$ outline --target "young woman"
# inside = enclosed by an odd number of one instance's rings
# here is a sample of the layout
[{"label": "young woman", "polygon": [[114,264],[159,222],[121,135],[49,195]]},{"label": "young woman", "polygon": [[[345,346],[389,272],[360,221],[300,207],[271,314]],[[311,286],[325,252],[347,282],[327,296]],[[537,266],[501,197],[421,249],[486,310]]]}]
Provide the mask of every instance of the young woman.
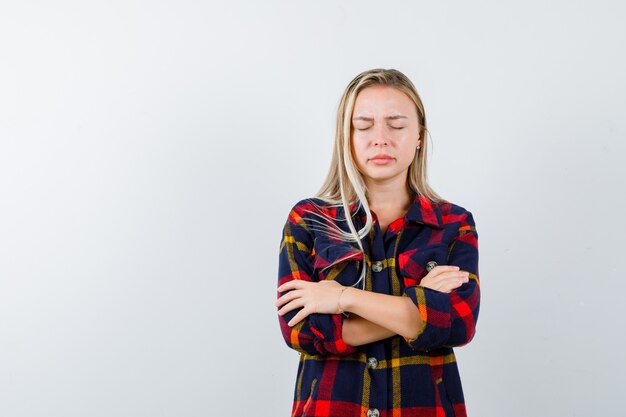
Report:
[{"label": "young woman", "polygon": [[278,312],[281,330],[287,345],[301,353],[291,416],[320,416],[331,417],[466,416],[466,409],[453,347],[466,344],[473,338],[479,310],[478,251],[476,230],[472,214],[464,208],[444,200],[429,187],[426,174],[427,128],[423,105],[415,87],[405,75],[396,70],[375,69],[359,74],[345,90],[338,110],[336,136],[330,171],[318,195],[298,202],[292,209],[283,230],[279,259]]}]

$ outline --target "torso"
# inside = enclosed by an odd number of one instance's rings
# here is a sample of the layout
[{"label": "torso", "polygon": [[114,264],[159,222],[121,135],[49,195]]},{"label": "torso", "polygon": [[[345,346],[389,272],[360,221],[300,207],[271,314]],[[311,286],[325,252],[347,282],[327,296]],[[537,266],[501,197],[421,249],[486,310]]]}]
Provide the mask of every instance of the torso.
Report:
[{"label": "torso", "polygon": [[[335,240],[313,228],[316,218],[304,210],[314,210],[306,200],[290,216],[285,243],[281,247],[279,270],[279,283],[300,276],[316,281],[332,279],[344,286],[356,285],[360,277],[363,263],[367,263],[364,285],[366,291],[397,296],[408,296],[419,309],[426,325],[416,339],[409,340],[396,336],[357,347],[349,346],[341,339],[340,315],[311,315],[301,327],[291,328],[281,321],[284,338],[288,345],[301,353],[291,416],[319,416],[330,417],[366,415],[431,417],[435,416],[466,416],[462,387],[453,347],[468,342],[473,335],[480,297],[478,282],[478,257],[474,224],[470,214],[464,208],[448,203],[436,205],[417,197],[408,211],[381,212],[381,218],[372,209],[372,215],[377,224],[362,242],[364,251],[352,243]],[[472,278],[453,298],[419,286],[431,263],[442,265],[456,265],[471,272]],[[365,212],[354,218],[357,231],[365,225]],[[342,210],[329,210],[327,214],[340,218]]]}]

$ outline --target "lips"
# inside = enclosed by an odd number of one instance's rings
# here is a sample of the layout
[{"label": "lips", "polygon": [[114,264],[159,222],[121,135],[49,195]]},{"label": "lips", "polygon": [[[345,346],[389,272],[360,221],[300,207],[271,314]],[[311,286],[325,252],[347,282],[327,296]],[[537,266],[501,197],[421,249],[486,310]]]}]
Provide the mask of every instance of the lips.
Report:
[{"label": "lips", "polygon": [[394,162],[394,158],[389,155],[381,153],[376,155],[369,160],[369,163],[374,165],[377,166],[385,166],[390,165]]},{"label": "lips", "polygon": [[371,158],[369,159],[374,160],[384,160],[393,159],[393,157],[389,155],[381,153],[382,154],[378,154]]}]

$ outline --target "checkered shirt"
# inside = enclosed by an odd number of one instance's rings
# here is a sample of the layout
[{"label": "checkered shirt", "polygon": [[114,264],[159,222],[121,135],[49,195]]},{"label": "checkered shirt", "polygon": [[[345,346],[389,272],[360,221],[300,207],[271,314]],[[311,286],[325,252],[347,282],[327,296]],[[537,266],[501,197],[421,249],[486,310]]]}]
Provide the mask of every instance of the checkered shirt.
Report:
[{"label": "checkered shirt", "polygon": [[[339,241],[317,231],[315,225],[320,219],[309,211],[320,211],[312,202],[325,206],[324,202],[317,198],[301,200],[293,206],[283,229],[279,252],[278,285],[296,279],[311,281],[333,279],[345,286],[354,285],[364,264],[368,266],[365,281],[365,290],[411,298],[418,310],[423,323],[415,339],[398,336],[356,347],[348,345],[342,338],[343,315],[313,313],[292,328],[286,324],[299,310],[294,310],[279,318],[280,329],[288,346],[300,353],[292,412],[292,416],[343,417],[359,416],[368,417],[433,417],[466,416],[465,402],[453,347],[467,344],[474,336],[480,301],[477,234],[472,214],[460,206],[447,202],[436,204],[417,194],[407,213],[390,224],[383,235],[376,220],[371,233],[361,240],[366,252],[361,252],[356,244]],[[468,282],[448,294],[420,286],[420,281],[434,264],[441,265],[455,265],[470,273]],[[325,207],[322,211],[332,217],[343,230],[349,230],[341,208]],[[365,223],[365,211],[354,204],[350,207],[357,230]],[[321,269],[333,264],[330,269]]]}]

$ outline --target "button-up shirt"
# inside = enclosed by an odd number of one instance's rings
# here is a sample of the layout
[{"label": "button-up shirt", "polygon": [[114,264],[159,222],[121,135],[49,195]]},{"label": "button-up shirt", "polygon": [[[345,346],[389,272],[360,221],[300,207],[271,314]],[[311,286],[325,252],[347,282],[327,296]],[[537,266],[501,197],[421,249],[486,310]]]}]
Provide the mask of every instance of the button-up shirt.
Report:
[{"label": "button-up shirt", "polygon": [[[342,241],[321,231],[318,223],[324,219],[311,212],[329,215],[342,230],[349,231],[342,207],[330,207],[318,198],[301,200],[291,209],[284,227],[279,251],[278,286],[295,278],[314,282],[331,278],[346,286],[354,285],[366,265],[365,290],[386,294],[410,297],[419,312],[422,324],[415,338],[406,338],[399,335],[360,346],[350,346],[342,338],[343,314],[311,314],[293,327],[286,325],[299,309],[279,317],[280,328],[288,346],[300,352],[292,412],[292,416],[344,417],[357,416],[379,417],[426,416],[436,417],[467,416],[459,373],[453,348],[466,344],[473,338],[479,310],[478,250],[476,229],[472,214],[460,206],[447,202],[435,204],[422,196],[416,195],[407,213],[390,224],[383,234],[375,214],[372,232],[361,240],[364,253],[355,242]],[[469,281],[449,293],[440,292],[420,285],[421,280],[434,265],[455,265],[469,272]],[[353,204],[350,209],[356,230],[360,229],[366,221],[364,209]]]}]

